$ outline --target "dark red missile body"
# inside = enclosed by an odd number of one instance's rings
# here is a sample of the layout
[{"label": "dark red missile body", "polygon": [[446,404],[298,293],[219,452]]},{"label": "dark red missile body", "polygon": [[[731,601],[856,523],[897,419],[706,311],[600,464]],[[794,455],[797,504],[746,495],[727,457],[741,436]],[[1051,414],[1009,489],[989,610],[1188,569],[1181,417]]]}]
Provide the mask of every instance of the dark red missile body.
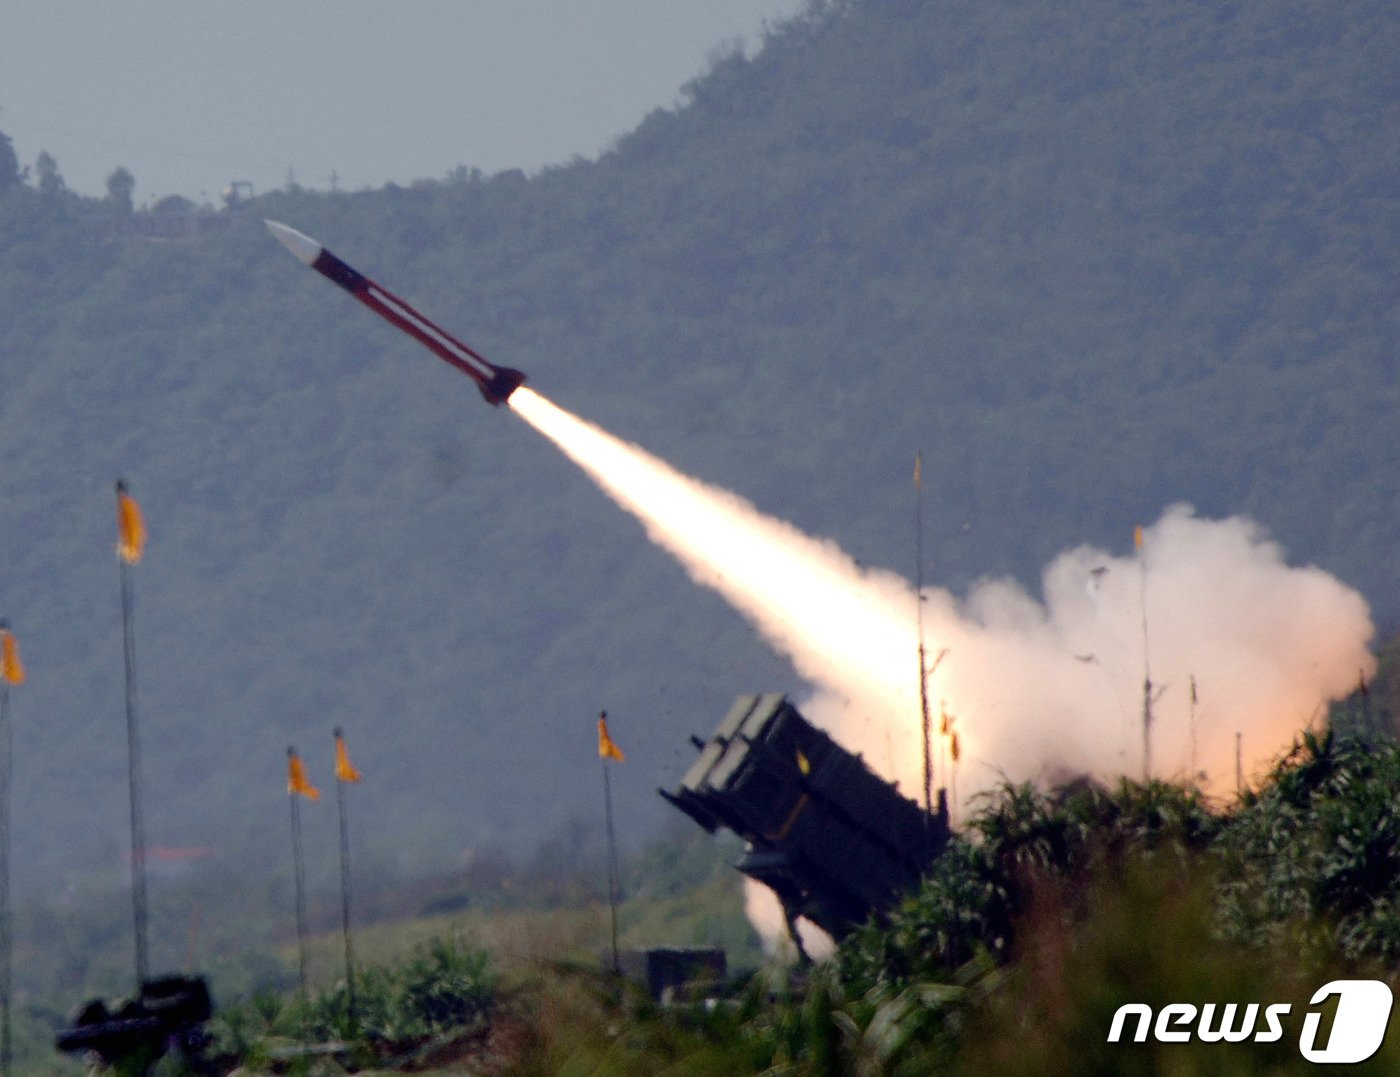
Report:
[{"label": "dark red missile body", "polygon": [[492,364],[473,349],[433,323],[409,304],[359,272],[316,241],[289,226],[270,220],[264,221],[272,235],[300,260],[347,291],[366,306],[428,348],[441,358],[473,379],[488,402],[499,407],[526,379],[526,375],[517,370]]}]

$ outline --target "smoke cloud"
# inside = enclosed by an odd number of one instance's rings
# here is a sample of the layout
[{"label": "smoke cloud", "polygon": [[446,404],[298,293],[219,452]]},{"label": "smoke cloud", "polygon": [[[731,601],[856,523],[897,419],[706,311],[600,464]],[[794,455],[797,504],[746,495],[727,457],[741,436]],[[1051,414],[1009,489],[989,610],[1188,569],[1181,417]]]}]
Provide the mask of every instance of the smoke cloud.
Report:
[{"label": "smoke cloud", "polygon": [[[1288,566],[1281,548],[1246,518],[1204,519],[1178,504],[1142,532],[1142,546],[1117,554],[1084,546],[1059,555],[1044,572],[1040,597],[1009,580],[983,581],[963,600],[939,588],[924,589],[922,615],[929,664],[937,778],[962,800],[1003,780],[1050,779],[1085,773],[1104,779],[1144,772],[1144,682],[1151,678],[1153,777],[1184,779],[1193,774],[1209,792],[1224,795],[1233,790],[1237,733],[1246,778],[1278,757],[1298,731],[1375,669],[1368,645],[1375,631],[1362,596],[1318,568]],[[651,540],[674,555],[697,583],[716,590],[749,620],[815,689],[803,712],[914,798],[921,797],[922,763],[918,692],[918,606],[912,585],[894,573],[862,568],[836,546],[764,515],[746,500],[683,475],[522,387],[509,404],[642,522]],[[951,762],[952,732],[959,738],[960,763]]]}]

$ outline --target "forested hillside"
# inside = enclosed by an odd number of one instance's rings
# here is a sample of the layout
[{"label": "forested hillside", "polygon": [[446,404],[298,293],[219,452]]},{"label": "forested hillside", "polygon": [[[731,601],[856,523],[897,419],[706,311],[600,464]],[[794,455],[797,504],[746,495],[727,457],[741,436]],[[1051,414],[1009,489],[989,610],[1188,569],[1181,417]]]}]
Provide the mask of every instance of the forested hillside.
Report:
[{"label": "forested hillside", "polygon": [[[1314,561],[1364,592],[1384,622],[1399,614],[1400,446],[1396,441],[1400,14],[1386,2],[1145,5],[1128,0],[1009,0],[999,3],[854,0],[819,5],[772,31],[756,55],[728,54],[604,156],[528,175],[460,170],[452,176],[358,193],[276,192],[174,229],[151,225],[152,211],[70,195],[52,168],[25,181],[0,157],[0,602],[22,642],[31,679],[14,694],[20,872],[29,885],[123,872],[125,751],[111,481],[125,474],[146,511],[152,539],[135,584],[150,840],[283,870],[283,751],[293,741],[328,782],[331,726],[342,724],[363,772],[357,837],[381,860],[441,864],[487,842],[519,843],[600,808],[592,719],[606,706],[629,757],[615,788],[627,831],[644,832],[667,810],[651,790],[676,779],[690,756],[686,733],[708,731],[737,692],[801,687],[720,599],[700,591],[568,463],[508,412],[484,408],[473,386],[287,257],[260,225],[272,216],[314,235],[567,408],[873,563],[912,572],[910,463],[923,449],[929,579],[959,588],[988,573],[1034,579],[1051,555],[1080,541],[1127,547],[1133,524],[1184,498],[1208,514],[1246,513],[1269,527],[1295,561]],[[307,815],[312,850],[333,848],[333,812]]]}]

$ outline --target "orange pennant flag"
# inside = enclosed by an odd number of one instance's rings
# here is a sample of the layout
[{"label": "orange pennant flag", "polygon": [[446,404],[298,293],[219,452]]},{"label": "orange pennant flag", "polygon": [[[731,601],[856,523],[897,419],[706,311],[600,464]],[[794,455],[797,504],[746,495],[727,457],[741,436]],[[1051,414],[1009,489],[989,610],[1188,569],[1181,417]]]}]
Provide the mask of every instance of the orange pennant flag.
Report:
[{"label": "orange pennant flag", "polygon": [[343,736],[340,731],[336,729],[335,734],[336,755],[335,772],[336,779],[341,782],[359,782],[362,776],[350,761]]},{"label": "orange pennant flag", "polygon": [[0,676],[6,683],[16,685],[23,684],[25,680],[25,672],[19,656],[17,641],[5,625],[0,623]]},{"label": "orange pennant flag", "polygon": [[293,749],[288,749],[288,795],[300,795],[312,801],[319,800],[320,792],[308,781],[303,762]]},{"label": "orange pennant flag", "polygon": [[606,712],[602,712],[598,720],[598,752],[601,759],[612,759],[618,762],[624,762],[625,756],[623,752],[610,736],[606,722]]},{"label": "orange pennant flag", "polygon": [[1136,525],[1134,532],[1134,542],[1136,550],[1142,550],[1144,543],[1144,534],[1142,525]]},{"label": "orange pennant flag", "polygon": [[958,762],[960,757],[960,747],[958,735],[955,731],[951,736],[950,749],[951,758],[954,763]]},{"label": "orange pennant flag", "polygon": [[116,485],[118,508],[119,545],[118,550],[120,556],[127,564],[136,564],[141,560],[146,542],[146,529],[140,508],[134,498],[128,493],[125,482],[119,480]]}]

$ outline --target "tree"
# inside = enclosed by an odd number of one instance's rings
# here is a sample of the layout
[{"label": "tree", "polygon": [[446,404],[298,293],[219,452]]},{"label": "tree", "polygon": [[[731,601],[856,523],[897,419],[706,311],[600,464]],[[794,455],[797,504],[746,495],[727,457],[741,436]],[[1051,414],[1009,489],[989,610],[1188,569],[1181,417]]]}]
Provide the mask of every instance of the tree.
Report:
[{"label": "tree", "polygon": [[107,177],[106,186],[109,201],[122,215],[129,215],[133,209],[133,193],[136,181],[131,173],[124,167],[119,166]]},{"label": "tree", "polygon": [[6,135],[0,132],[0,195],[20,183],[22,178],[17,157],[11,139]]},{"label": "tree", "polygon": [[54,197],[62,193],[65,189],[65,184],[58,170],[56,160],[46,151],[41,151],[35,162],[39,192],[47,197]]}]

